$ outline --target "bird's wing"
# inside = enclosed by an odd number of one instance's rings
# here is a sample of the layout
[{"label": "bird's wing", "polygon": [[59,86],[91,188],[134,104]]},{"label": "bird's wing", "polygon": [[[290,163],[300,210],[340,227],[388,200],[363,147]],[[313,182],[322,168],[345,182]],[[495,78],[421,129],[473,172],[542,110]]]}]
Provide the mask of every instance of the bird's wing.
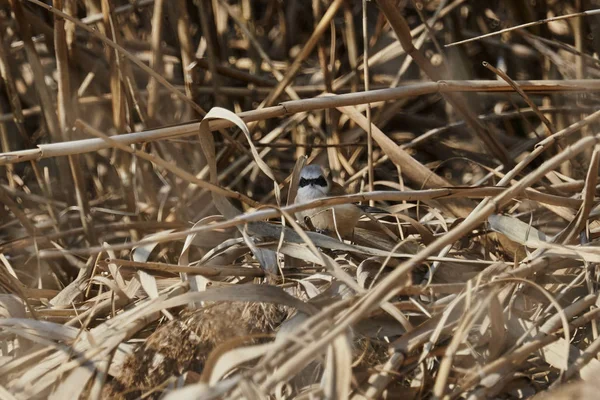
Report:
[{"label": "bird's wing", "polygon": [[329,196],[339,196],[348,194],[344,188],[339,184],[335,182],[330,182],[331,190],[330,188]]},{"label": "bird's wing", "polygon": [[[381,208],[364,205],[357,204],[353,203],[364,212],[375,214],[380,214],[382,213],[389,214],[389,212]],[[338,196],[348,194],[342,186],[335,182],[331,182],[331,188],[329,196]]]}]

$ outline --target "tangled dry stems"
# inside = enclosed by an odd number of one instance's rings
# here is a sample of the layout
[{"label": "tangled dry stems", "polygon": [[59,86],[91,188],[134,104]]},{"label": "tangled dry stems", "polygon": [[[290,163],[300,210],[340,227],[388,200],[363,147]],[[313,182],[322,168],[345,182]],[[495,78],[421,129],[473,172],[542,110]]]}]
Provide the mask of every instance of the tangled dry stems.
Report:
[{"label": "tangled dry stems", "polygon": [[[575,1],[530,3],[449,1],[378,1],[364,10],[352,1],[313,1],[308,8],[295,1],[139,1],[136,6],[114,2],[62,1],[13,0],[0,5],[0,69],[3,86],[0,123],[2,177],[0,199],[6,212],[0,215],[0,394],[2,398],[353,398],[595,398],[598,370],[598,234],[597,185],[599,153],[598,112],[597,10],[584,11]],[[298,209],[373,201],[390,213],[363,217],[349,241],[305,231],[293,218]],[[308,162],[328,166],[334,179],[357,194],[292,205],[299,167]],[[366,20],[366,42],[360,33]]]}]

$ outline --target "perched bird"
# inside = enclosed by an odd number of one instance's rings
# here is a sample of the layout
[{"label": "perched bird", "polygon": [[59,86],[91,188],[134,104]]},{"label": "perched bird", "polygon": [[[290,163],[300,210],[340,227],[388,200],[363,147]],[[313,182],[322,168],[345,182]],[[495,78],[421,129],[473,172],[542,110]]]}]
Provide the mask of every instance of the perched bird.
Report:
[{"label": "perched bird", "polygon": [[[300,222],[313,227],[319,232],[328,233],[334,233],[337,231],[341,237],[347,237],[352,234],[356,224],[363,213],[363,211],[356,205],[350,203],[338,205],[322,207],[301,211],[296,213],[296,217]],[[330,180],[320,166],[315,164],[306,166],[301,170],[298,190],[294,203],[299,204],[305,203],[322,197],[337,196],[347,194],[342,186]]]}]

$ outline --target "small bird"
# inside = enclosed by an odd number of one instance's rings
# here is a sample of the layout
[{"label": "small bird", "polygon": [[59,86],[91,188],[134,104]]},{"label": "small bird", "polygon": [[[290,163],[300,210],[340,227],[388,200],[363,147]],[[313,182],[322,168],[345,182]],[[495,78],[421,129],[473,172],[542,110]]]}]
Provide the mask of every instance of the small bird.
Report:
[{"label": "small bird", "polygon": [[[363,212],[356,204],[345,204],[316,208],[307,210],[296,213],[296,217],[300,222],[313,227],[319,232],[326,233],[333,233],[338,232],[341,237],[348,237],[353,233],[355,226]],[[301,170],[298,190],[294,203],[299,204],[305,203],[322,197],[335,196],[347,194],[342,186],[328,179],[322,168],[318,165],[313,164],[306,166]],[[310,225],[306,222],[310,220]]]}]

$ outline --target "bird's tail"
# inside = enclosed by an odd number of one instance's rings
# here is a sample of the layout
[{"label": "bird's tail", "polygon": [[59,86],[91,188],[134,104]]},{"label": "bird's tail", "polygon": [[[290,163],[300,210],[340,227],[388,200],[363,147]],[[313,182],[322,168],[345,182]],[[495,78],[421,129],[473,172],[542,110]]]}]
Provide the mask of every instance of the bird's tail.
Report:
[{"label": "bird's tail", "polygon": [[357,204],[357,207],[361,209],[364,212],[372,214],[390,214],[389,212],[381,208],[364,205]]}]

